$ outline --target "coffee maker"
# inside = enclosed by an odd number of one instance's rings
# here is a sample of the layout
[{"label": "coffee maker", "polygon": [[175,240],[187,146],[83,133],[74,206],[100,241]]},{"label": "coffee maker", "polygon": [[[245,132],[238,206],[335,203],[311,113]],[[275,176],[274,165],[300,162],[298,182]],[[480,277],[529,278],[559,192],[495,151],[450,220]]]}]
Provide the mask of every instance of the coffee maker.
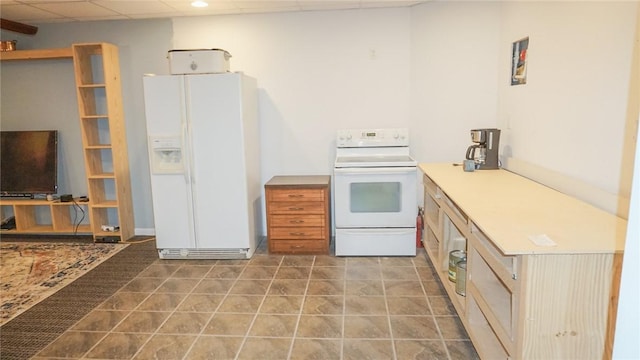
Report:
[{"label": "coffee maker", "polygon": [[475,161],[475,168],[480,170],[485,169],[499,169],[498,155],[499,147],[500,129],[490,128],[488,129],[474,129],[470,131],[471,138],[472,142],[477,143],[467,148],[466,159]]}]

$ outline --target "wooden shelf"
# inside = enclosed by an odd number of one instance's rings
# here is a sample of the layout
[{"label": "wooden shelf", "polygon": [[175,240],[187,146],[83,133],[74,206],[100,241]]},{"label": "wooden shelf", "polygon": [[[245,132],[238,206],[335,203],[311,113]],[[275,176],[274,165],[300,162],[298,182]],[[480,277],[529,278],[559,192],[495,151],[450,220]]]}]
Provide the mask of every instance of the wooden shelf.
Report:
[{"label": "wooden shelf", "polygon": [[49,49],[27,50],[21,50],[0,52],[0,60],[5,61],[30,60],[57,59],[67,59],[73,58],[73,53],[71,48],[59,48],[57,49]]}]

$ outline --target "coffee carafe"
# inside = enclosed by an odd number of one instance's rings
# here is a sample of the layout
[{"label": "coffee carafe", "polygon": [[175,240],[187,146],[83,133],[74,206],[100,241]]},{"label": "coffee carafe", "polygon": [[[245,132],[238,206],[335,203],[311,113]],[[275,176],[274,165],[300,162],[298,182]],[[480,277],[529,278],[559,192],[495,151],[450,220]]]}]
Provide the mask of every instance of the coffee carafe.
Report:
[{"label": "coffee carafe", "polygon": [[489,129],[475,129],[470,131],[471,139],[475,144],[468,147],[466,154],[466,160],[474,160],[476,169],[499,169],[499,164],[498,155],[499,147],[500,129],[491,128]]}]

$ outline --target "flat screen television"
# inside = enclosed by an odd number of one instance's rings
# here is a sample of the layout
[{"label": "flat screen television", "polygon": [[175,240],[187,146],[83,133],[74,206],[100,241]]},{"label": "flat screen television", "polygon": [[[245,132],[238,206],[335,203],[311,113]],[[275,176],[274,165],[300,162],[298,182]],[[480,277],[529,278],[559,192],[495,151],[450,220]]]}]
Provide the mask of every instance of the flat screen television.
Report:
[{"label": "flat screen television", "polygon": [[56,194],[58,185],[57,168],[58,157],[57,152],[58,134],[57,130],[43,130],[39,131],[0,131],[0,196],[32,196],[40,194]]}]

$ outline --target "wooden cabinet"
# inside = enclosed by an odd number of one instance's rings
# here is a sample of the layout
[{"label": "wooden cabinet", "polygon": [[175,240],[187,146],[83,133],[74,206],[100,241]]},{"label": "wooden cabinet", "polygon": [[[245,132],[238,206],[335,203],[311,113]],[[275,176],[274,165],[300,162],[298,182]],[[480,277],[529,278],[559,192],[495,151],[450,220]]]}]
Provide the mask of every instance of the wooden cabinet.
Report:
[{"label": "wooden cabinet", "polygon": [[[74,44],[71,48],[36,50],[22,50],[0,53],[0,60],[9,61],[69,58],[73,60],[85,165],[89,202],[51,202],[44,200],[1,200],[0,205],[2,218],[12,215],[16,218],[16,232],[25,233],[61,233],[89,232],[93,234],[94,240],[100,240],[106,237],[120,241],[125,241],[134,235],[133,208],[132,204],[125,124],[122,103],[118,49],[115,45],[104,43],[89,43],[87,44]],[[75,211],[88,213],[90,221],[78,225],[74,217],[78,216]],[[103,231],[102,225],[117,227],[117,231]]]},{"label": "wooden cabinet", "polygon": [[329,250],[331,230],[330,225],[330,176],[275,176],[265,186],[268,245],[270,253],[293,254],[328,254]]},{"label": "wooden cabinet", "polygon": [[[484,359],[610,359],[617,302],[618,287],[626,225],[625,220],[505,170],[490,170],[468,173],[449,164],[419,164],[424,175],[425,213],[425,249],[434,266],[480,357]],[[450,250],[461,246],[467,251],[466,297],[455,293],[455,284],[448,280],[448,258]],[[544,245],[535,242],[545,237],[554,243]]]},{"label": "wooden cabinet", "polygon": [[[93,43],[89,44],[74,44],[72,47],[83,148],[90,206],[91,228],[95,241],[106,237],[115,237],[124,242],[134,235],[133,212],[125,126],[122,103],[118,50],[115,45],[104,43]],[[117,231],[104,231],[103,226],[117,227]]]}]

